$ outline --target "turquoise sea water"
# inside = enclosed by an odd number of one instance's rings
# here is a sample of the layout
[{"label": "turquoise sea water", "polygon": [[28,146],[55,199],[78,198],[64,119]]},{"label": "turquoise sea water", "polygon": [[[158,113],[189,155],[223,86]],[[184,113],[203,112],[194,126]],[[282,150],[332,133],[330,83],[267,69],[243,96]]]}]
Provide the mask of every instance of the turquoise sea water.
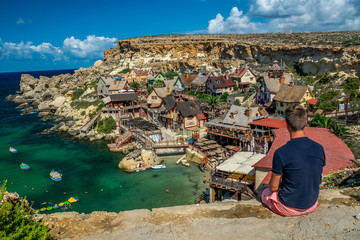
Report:
[{"label": "turquoise sea water", "polygon": [[[74,204],[67,210],[88,213],[94,211],[119,211],[145,208],[149,209],[159,207],[189,204],[193,203],[195,198],[204,190],[203,178],[205,174],[199,171],[198,167],[192,166],[188,168],[174,164],[181,156],[164,157],[167,168],[156,170],[152,169],[133,174],[125,173],[118,169],[118,163],[125,155],[109,152],[104,141],[93,142],[83,141],[77,141],[67,136],[56,133],[45,135],[40,134],[43,130],[52,127],[52,122],[45,122],[38,118],[37,113],[23,116],[20,109],[16,109],[16,104],[6,101],[5,97],[10,94],[14,94],[19,88],[20,74],[12,73],[0,73],[0,180],[8,180],[7,187],[8,191],[18,193],[22,196],[26,196],[29,201],[33,201],[33,205],[35,209],[48,206],[65,201],[72,196],[80,197],[80,202]],[[58,183],[52,181],[48,175],[52,169],[60,171],[63,175],[63,181]],[[32,75],[59,75],[62,71],[53,71],[51,72],[33,72]],[[23,162],[31,166],[30,171],[22,171],[19,166]],[[19,151],[18,155],[9,152],[10,145]],[[51,204],[40,205],[44,202],[51,202]],[[62,208],[55,211],[64,211]],[[168,188],[170,193],[165,192]],[[56,212],[53,210],[46,213]]]}]

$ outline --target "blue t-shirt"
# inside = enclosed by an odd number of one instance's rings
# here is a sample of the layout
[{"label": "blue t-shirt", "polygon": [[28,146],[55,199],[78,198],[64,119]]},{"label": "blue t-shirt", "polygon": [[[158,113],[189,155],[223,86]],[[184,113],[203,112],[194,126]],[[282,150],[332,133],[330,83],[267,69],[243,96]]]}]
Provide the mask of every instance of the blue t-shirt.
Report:
[{"label": "blue t-shirt", "polygon": [[319,188],[322,178],[322,171],[325,164],[325,155],[323,147],[316,142],[306,137],[292,139],[283,146],[276,150],[274,154],[272,172],[276,174],[282,174],[282,180],[279,187],[279,200],[286,206],[299,209],[307,209],[314,205],[317,200],[319,193]]}]

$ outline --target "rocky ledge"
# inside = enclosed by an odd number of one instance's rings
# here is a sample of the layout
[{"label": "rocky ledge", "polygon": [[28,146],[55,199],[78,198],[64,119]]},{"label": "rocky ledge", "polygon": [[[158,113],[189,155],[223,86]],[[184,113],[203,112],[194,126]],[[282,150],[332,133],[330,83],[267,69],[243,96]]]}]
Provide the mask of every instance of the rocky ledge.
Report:
[{"label": "rocky ledge", "polygon": [[110,239],[207,239],[238,239],[241,235],[241,239],[358,239],[360,230],[360,220],[355,219],[356,214],[360,213],[360,202],[348,196],[348,192],[355,189],[341,190],[328,190],[320,190],[319,207],[315,212],[305,216],[286,218],[279,216],[262,206],[258,200],[179,206],[148,210],[144,209],[117,213],[101,212],[94,212],[90,214],[80,214],[75,212],[57,213],[46,215],[41,214],[36,217],[46,224],[56,239]]}]

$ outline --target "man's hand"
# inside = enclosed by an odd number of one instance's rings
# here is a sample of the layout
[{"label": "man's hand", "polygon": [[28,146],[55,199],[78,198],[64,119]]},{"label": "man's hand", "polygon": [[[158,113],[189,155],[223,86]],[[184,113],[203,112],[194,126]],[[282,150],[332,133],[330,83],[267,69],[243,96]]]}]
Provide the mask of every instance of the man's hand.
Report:
[{"label": "man's hand", "polygon": [[281,178],[282,175],[280,174],[276,174],[272,172],[271,179],[269,183],[269,187],[272,192],[277,192],[279,189],[279,185]]}]

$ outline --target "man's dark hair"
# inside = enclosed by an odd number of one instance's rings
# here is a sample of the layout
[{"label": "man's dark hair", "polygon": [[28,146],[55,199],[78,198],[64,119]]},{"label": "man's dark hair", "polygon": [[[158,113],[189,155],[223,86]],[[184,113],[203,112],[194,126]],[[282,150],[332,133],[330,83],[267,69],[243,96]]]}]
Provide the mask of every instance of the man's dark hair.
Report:
[{"label": "man's dark hair", "polygon": [[300,105],[296,103],[297,104],[291,104],[285,111],[285,119],[287,123],[291,128],[294,132],[295,131],[303,130],[306,124],[307,120],[307,114],[305,109]]}]

